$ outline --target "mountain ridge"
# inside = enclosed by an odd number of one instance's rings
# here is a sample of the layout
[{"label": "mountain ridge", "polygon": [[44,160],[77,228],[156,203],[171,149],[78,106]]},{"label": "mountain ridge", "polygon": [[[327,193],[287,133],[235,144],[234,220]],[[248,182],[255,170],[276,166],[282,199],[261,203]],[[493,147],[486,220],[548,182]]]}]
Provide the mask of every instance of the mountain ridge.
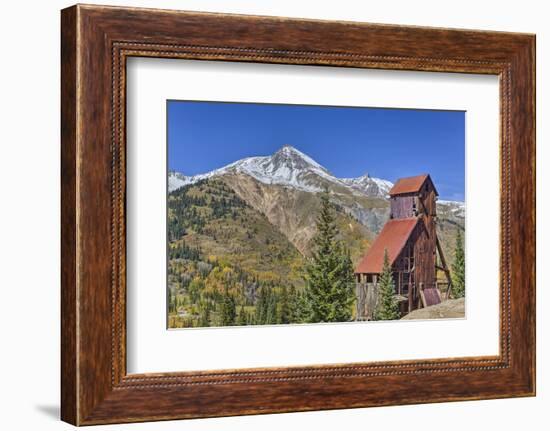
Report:
[{"label": "mountain ridge", "polygon": [[242,159],[206,173],[188,176],[176,171],[170,171],[168,181],[168,187],[169,193],[188,184],[193,184],[201,180],[228,174],[246,174],[265,184],[272,184],[281,185],[309,192],[317,192],[322,190],[327,183],[333,187],[344,188],[354,193],[372,197],[378,197],[385,198],[393,185],[391,181],[373,177],[368,174],[355,178],[339,178],[335,176],[326,168],[304,153],[289,145],[285,145],[270,156],[255,156]]},{"label": "mountain ridge", "polygon": [[[390,181],[372,177],[368,173],[356,178],[338,178],[311,157],[289,145],[285,145],[270,156],[255,156],[245,158],[209,172],[192,176],[186,176],[181,173],[171,172],[169,176],[169,193],[210,179],[220,179],[232,188],[238,196],[261,213],[291,241],[301,253],[305,252],[314,233],[315,212],[319,202],[318,193],[325,188],[329,190],[333,202],[372,233],[369,238],[379,233],[389,216],[389,191],[394,184]],[[464,225],[465,207],[464,202],[441,200],[437,204],[441,232]],[[451,243],[446,241],[446,251],[451,251]]]}]

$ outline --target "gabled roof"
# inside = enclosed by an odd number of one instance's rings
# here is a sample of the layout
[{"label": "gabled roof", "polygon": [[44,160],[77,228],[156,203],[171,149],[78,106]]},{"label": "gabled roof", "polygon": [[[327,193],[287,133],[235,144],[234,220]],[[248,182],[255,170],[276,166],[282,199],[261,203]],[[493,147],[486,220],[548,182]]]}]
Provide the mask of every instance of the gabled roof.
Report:
[{"label": "gabled roof", "polygon": [[355,269],[355,273],[365,273],[378,274],[382,272],[385,250],[387,250],[390,263],[391,266],[395,261],[401,252],[414,229],[417,224],[421,219],[414,217],[415,218],[392,219],[387,222],[378,236],[366,254],[359,263]]},{"label": "gabled roof", "polygon": [[423,174],[417,176],[401,178],[397,181],[389,192],[389,195],[392,196],[402,194],[415,193],[419,192],[422,187],[426,181],[430,182],[437,196],[438,195],[437,191],[431,179],[429,174]]}]

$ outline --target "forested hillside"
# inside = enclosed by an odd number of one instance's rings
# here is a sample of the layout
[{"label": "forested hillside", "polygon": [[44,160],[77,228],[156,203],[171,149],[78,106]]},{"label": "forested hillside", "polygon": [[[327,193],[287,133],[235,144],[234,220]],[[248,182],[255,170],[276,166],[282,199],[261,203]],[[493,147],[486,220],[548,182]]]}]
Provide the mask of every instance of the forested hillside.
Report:
[{"label": "forested hillside", "polygon": [[[243,201],[222,180],[205,180],[196,184],[182,188],[170,194],[168,202],[169,264],[168,274],[170,323],[171,327],[263,323],[276,323],[286,320],[274,311],[278,296],[293,295],[304,284],[300,272],[304,258],[289,241],[263,216]],[[256,305],[260,305],[263,311],[256,313]]]}]

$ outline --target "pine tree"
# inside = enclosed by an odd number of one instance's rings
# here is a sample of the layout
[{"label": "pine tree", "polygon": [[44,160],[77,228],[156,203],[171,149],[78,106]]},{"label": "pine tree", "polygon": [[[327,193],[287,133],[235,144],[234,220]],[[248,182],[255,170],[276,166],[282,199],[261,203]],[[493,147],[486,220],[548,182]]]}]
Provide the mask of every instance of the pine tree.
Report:
[{"label": "pine tree", "polygon": [[255,310],[255,323],[259,325],[264,324],[266,319],[267,309],[267,287],[261,286],[258,292],[258,296],[256,301]]},{"label": "pine tree", "polygon": [[317,220],[317,233],[313,240],[315,248],[310,259],[305,268],[306,294],[310,313],[308,322],[336,322],[347,321],[351,319],[351,306],[354,300],[353,281],[353,268],[348,253],[337,239],[338,233],[334,211],[329,199],[329,194],[327,189],[321,194],[321,208]]},{"label": "pine tree", "polygon": [[452,266],[452,293],[454,298],[459,298],[465,296],[465,256],[463,244],[462,235],[460,230],[457,231],[455,250],[455,257]]},{"label": "pine tree", "polygon": [[169,288],[168,293],[168,307],[169,313],[177,312],[174,299],[175,299],[175,294],[174,296]]},{"label": "pine tree", "polygon": [[352,305],[355,300],[354,283],[354,269],[349,250],[339,243],[340,257],[338,276],[339,280],[339,286],[334,287],[333,301],[335,308],[334,321],[346,321],[351,319],[352,315]]},{"label": "pine tree", "polygon": [[311,312],[308,300],[305,292],[296,292],[295,300],[294,303],[295,303],[293,317],[293,323],[305,323],[310,320]]},{"label": "pine tree", "polygon": [[290,323],[292,317],[291,314],[290,295],[287,287],[284,285],[282,286],[279,300],[278,315],[277,319],[278,323],[282,324],[286,324]]},{"label": "pine tree", "polygon": [[199,321],[198,326],[201,327],[209,327],[210,325],[210,304],[207,302],[201,302],[199,305]]},{"label": "pine tree", "polygon": [[234,297],[230,294],[227,287],[226,287],[224,291],[221,307],[220,313],[221,317],[221,326],[230,326],[235,324],[236,316],[236,306]]},{"label": "pine tree", "polygon": [[395,288],[391,268],[388,257],[387,250],[385,250],[383,267],[378,284],[378,300],[374,316],[376,320],[393,320],[398,319],[400,315],[398,302],[395,296]]},{"label": "pine tree", "polygon": [[267,302],[265,318],[265,324],[277,324],[277,303],[278,303],[276,294],[271,290],[269,290],[268,298]]}]

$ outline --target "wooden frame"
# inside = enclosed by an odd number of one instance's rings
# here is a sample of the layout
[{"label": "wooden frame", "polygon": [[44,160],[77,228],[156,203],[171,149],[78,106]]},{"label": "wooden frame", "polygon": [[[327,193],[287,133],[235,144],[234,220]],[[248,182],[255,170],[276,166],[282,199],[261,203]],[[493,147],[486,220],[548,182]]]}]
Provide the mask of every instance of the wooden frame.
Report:
[{"label": "wooden frame", "polygon": [[[78,5],[62,11],[62,148],[61,153],[62,167],[62,376],[61,419],[77,425],[374,406],[535,395],[535,39],[534,35],[244,16]],[[126,375],[125,359],[125,67],[127,57],[136,56],[410,70],[492,74],[500,76],[501,136],[501,213],[500,352],[498,356],[281,368]]]}]

